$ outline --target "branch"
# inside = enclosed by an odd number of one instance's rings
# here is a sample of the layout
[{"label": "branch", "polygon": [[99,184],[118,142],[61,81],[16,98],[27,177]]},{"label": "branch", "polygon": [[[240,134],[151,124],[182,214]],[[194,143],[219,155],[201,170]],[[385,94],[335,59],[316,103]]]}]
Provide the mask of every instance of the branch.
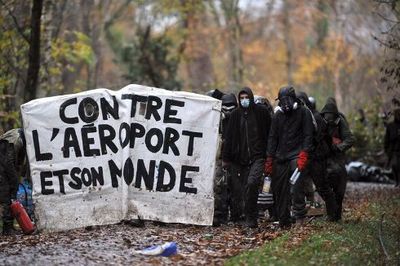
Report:
[{"label": "branch", "polygon": [[109,20],[105,21],[104,26],[105,29],[109,29],[110,27],[114,22],[117,19],[121,16],[126,9],[126,8],[130,3],[133,0],[126,0],[125,3],[122,4],[114,14],[112,14]]},{"label": "branch", "polygon": [[12,12],[3,1],[4,0],[0,0],[0,3],[4,6],[8,13],[11,17],[18,32],[29,45],[30,41],[28,37],[28,36],[25,35],[22,28],[20,27],[18,22],[17,19]]}]

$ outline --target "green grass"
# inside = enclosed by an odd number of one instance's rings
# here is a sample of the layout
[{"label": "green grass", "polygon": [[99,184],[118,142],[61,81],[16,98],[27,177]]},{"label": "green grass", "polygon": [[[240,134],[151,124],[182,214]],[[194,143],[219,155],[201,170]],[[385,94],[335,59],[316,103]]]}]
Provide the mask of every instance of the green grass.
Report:
[{"label": "green grass", "polygon": [[[400,198],[383,199],[379,199],[374,203],[368,203],[366,209],[359,211],[360,216],[351,216],[345,220],[345,222],[340,224],[317,221],[314,222],[306,228],[300,229],[293,229],[276,239],[255,250],[243,253],[227,261],[225,265],[396,265],[400,264]],[[382,213],[386,213],[383,225],[383,238],[384,244],[390,257],[389,262],[383,253],[378,239],[380,222]],[[296,240],[298,244],[293,244]]]}]

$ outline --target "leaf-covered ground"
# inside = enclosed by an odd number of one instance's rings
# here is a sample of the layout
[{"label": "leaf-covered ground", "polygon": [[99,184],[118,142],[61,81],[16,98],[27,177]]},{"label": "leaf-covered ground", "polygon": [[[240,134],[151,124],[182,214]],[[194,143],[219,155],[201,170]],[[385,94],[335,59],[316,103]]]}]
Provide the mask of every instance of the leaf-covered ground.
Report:
[{"label": "leaf-covered ground", "polygon": [[[29,236],[19,235],[6,237],[0,236],[0,265],[106,265],[110,264],[125,265],[208,265],[212,264],[221,265],[230,258],[247,251],[259,248],[266,244],[278,241],[282,242],[285,251],[290,252],[311,236],[316,235],[324,231],[317,218],[310,223],[300,227],[293,228],[289,231],[278,230],[275,225],[263,220],[258,229],[250,229],[237,225],[226,225],[219,227],[206,227],[175,224],[163,225],[146,222],[144,227],[133,227],[127,224],[120,224],[67,231],[58,233],[45,233]],[[346,207],[345,219],[360,220],[367,219],[363,206],[372,200],[371,195],[375,197],[384,197],[388,195],[400,195],[399,190],[385,185],[357,184],[350,184],[346,197],[345,209]],[[170,257],[153,257],[136,254],[134,250],[139,250],[152,245],[165,243],[169,241],[175,241],[178,245],[178,255]],[[235,265],[235,259],[229,262]],[[321,244],[330,245],[329,241]]]}]

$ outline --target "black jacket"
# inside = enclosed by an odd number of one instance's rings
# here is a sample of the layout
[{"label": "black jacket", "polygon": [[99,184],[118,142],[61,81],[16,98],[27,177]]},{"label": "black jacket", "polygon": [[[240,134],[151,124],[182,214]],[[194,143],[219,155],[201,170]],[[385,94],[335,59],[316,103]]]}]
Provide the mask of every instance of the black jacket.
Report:
[{"label": "black jacket", "polygon": [[268,156],[274,157],[278,162],[282,162],[295,159],[302,150],[303,150],[309,153],[313,151],[313,139],[314,127],[311,112],[300,104],[297,108],[289,113],[285,113],[279,110],[275,113],[272,119],[272,123],[269,135],[268,146]]},{"label": "black jacket", "polygon": [[331,102],[327,102],[327,104],[323,107],[321,111],[321,115],[328,113],[336,113],[339,118],[338,124],[334,126],[328,125],[328,133],[331,138],[336,138],[340,140],[340,144],[333,144],[332,142],[330,156],[343,156],[345,152],[353,146],[355,139],[350,129],[347,121],[343,114],[338,111],[336,104]]},{"label": "black jacket", "polygon": [[393,121],[387,125],[386,130],[384,142],[384,146],[386,154],[389,156],[389,159],[393,154],[400,155],[400,121]]},{"label": "black jacket", "polygon": [[313,155],[314,159],[318,160],[321,159],[325,159],[329,156],[330,150],[330,148],[332,144],[332,140],[328,133],[328,126],[327,124],[322,117],[320,113],[316,110],[313,110],[313,115],[317,124],[317,129],[314,136],[314,146]]},{"label": "black jacket", "polygon": [[226,137],[222,153],[223,159],[225,161],[243,165],[252,163],[257,159],[266,157],[266,150],[267,146],[269,129],[271,124],[271,117],[266,107],[254,103],[254,96],[250,88],[244,88],[238,93],[246,92],[249,96],[250,100],[250,104],[248,108],[243,108],[239,101],[239,106],[231,113],[228,124],[225,131]]}]

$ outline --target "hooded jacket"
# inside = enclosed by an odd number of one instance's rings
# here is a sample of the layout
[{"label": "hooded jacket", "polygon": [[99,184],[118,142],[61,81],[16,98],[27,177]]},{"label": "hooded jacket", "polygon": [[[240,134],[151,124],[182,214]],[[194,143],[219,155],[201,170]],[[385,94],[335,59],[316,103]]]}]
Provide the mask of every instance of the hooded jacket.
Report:
[{"label": "hooded jacket", "polygon": [[269,135],[268,146],[268,155],[274,158],[279,162],[285,162],[297,158],[301,151],[312,152],[313,148],[313,139],[314,129],[313,120],[311,112],[302,105],[298,105],[297,108],[288,113],[284,113],[283,111],[277,111],[272,118],[272,124]]},{"label": "hooded jacket", "polygon": [[336,126],[329,125],[327,130],[330,137],[337,139],[341,142],[336,144],[333,142],[331,146],[331,155],[334,155],[338,153],[342,154],[353,146],[355,139],[343,114],[339,112],[337,107],[336,102],[328,98],[327,102],[321,111],[322,117],[326,113],[332,113],[336,114],[339,120]]},{"label": "hooded jacket", "polygon": [[245,165],[250,164],[257,159],[266,157],[266,150],[267,146],[269,129],[271,124],[271,117],[266,107],[255,104],[253,93],[250,88],[244,87],[238,94],[238,98],[241,93],[245,93],[249,96],[250,104],[248,108],[241,107],[240,101],[237,108],[231,113],[229,122],[226,128],[226,138],[224,147],[222,152],[223,160],[237,164]]}]

